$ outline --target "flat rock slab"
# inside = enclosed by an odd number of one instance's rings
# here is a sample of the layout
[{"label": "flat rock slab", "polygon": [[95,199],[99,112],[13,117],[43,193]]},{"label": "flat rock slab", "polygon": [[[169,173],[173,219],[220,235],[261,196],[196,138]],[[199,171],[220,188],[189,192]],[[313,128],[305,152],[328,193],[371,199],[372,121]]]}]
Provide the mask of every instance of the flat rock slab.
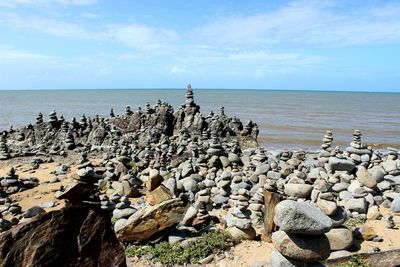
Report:
[{"label": "flat rock slab", "polygon": [[147,240],[156,234],[167,228],[174,226],[181,222],[189,206],[179,198],[174,198],[153,206],[147,206],[139,210],[130,217],[128,219],[122,229],[116,232],[117,237],[121,242],[130,243],[135,243]]}]

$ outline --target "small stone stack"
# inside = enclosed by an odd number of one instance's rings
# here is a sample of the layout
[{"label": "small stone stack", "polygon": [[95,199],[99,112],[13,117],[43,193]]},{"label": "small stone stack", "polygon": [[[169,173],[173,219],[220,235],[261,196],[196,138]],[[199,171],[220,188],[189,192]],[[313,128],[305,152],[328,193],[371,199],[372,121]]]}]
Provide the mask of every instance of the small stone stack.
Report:
[{"label": "small stone stack", "polygon": [[250,217],[251,217],[251,211],[248,209],[249,203],[248,201],[250,197],[249,195],[249,191],[243,188],[234,191],[231,197],[235,205],[232,211],[232,215],[233,217],[232,222],[232,226],[227,231],[236,239],[242,239],[251,240],[256,237],[256,233],[254,228],[252,225]]},{"label": "small stone stack", "polygon": [[119,203],[115,205],[115,208],[113,212],[113,218],[114,220],[125,219],[129,218],[129,217],[137,211],[138,210],[131,206],[131,203],[128,197],[124,196],[122,196]]},{"label": "small stone stack", "polygon": [[307,203],[302,203],[290,200],[284,200],[277,205],[275,209],[275,214],[274,221],[276,225],[280,227],[280,230],[272,234],[272,242],[276,250],[272,253],[270,262],[272,267],[295,266],[305,266],[313,263],[317,265],[319,261],[327,259],[331,252],[329,240],[325,234],[331,230],[332,224],[331,219],[316,208]]},{"label": "small stone stack", "polygon": [[[132,115],[133,113],[131,110],[130,106],[126,106],[125,109],[125,115],[128,116]],[[112,113],[110,111],[110,117],[111,115],[111,114],[115,114],[114,113],[112,109]]]},{"label": "small stone stack", "polygon": [[350,146],[346,148],[346,152],[348,153],[348,157],[357,165],[362,164],[366,166],[368,166],[372,152],[370,148],[369,148],[361,142],[361,138],[362,134],[361,131],[356,129],[353,134],[353,140],[350,144]]},{"label": "small stone stack", "polygon": [[101,209],[105,210],[110,212],[111,211],[115,208],[114,207],[113,203],[112,203],[107,195],[101,195],[100,198]]},{"label": "small stone stack", "polygon": [[232,174],[229,172],[223,172],[220,177],[216,179],[217,186],[219,190],[215,198],[214,203],[217,207],[224,206],[228,203],[231,192],[230,183],[231,185]]},{"label": "small stone stack", "polygon": [[290,151],[289,151],[285,149],[285,150],[282,151],[280,158],[280,160],[285,162],[289,160],[291,156],[290,153],[291,155]]},{"label": "small stone stack", "polygon": [[262,223],[262,219],[261,219],[263,214],[264,202],[263,188],[258,188],[256,192],[251,198],[249,201],[249,209],[251,210],[251,214],[250,218],[251,218],[253,224],[256,225]]},{"label": "small stone stack", "polygon": [[5,134],[2,134],[0,137],[0,160],[6,160],[10,158],[11,157],[9,152],[8,149],[7,143],[7,139]]},{"label": "small stone stack", "polygon": [[71,150],[75,148],[75,144],[74,137],[71,131],[68,131],[65,138],[65,147],[69,150]]},{"label": "small stone stack", "polygon": [[333,139],[333,136],[331,131],[327,130],[323,139],[323,143],[321,146],[321,150],[318,156],[318,160],[321,162],[326,163],[328,162],[332,152],[332,147],[331,147]]},{"label": "small stone stack", "polygon": [[219,141],[218,138],[214,137],[215,138],[212,138],[209,149],[207,149],[207,153],[210,157],[215,156],[219,156],[223,154],[224,154],[224,150]]},{"label": "small stone stack", "polygon": [[76,174],[79,176],[79,180],[83,182],[88,182],[86,183],[92,184],[96,183],[98,180],[95,173],[93,166],[89,160],[87,158],[87,154],[83,152],[80,156],[79,163],[77,166]]},{"label": "small stone stack", "polygon": [[208,188],[204,188],[196,193],[195,198],[195,202],[194,207],[198,210],[196,218],[197,223],[198,222],[203,222],[207,221],[210,217],[209,213],[208,212],[208,207],[210,202],[210,198],[211,190]]},{"label": "small stone stack", "polygon": [[36,124],[42,124],[43,122],[43,115],[40,111],[36,118]]},{"label": "small stone stack", "polygon": [[114,118],[115,116],[113,108],[111,108],[109,116],[111,117],[109,118]]},{"label": "small stone stack", "polygon": [[186,93],[185,95],[186,99],[185,103],[186,107],[193,107],[195,105],[194,101],[194,97],[192,87],[190,84],[187,87]]},{"label": "small stone stack", "polygon": [[50,125],[54,128],[58,123],[57,113],[54,109],[53,111],[49,113],[49,121]]}]

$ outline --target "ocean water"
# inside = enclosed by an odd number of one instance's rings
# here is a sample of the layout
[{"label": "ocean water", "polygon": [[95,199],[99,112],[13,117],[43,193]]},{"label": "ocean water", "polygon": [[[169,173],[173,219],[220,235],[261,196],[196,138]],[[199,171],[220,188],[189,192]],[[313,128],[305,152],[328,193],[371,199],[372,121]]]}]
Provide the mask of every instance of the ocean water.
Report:
[{"label": "ocean water", "polygon": [[[260,129],[259,143],[267,149],[295,149],[318,150],[325,131],[328,129],[333,131],[334,139],[334,145],[339,145],[343,148],[351,142],[353,129],[360,129],[363,134],[363,142],[367,143],[376,148],[385,148],[389,146],[400,148],[400,93],[335,92],[305,91],[251,90],[194,90],[195,102],[200,105],[202,114],[207,115],[212,109],[216,114],[221,106],[225,106],[225,113],[230,116],[235,116],[241,119],[244,124],[250,119],[259,124]],[[185,100],[185,89],[134,89],[130,90],[110,89],[108,90],[53,90],[21,91],[0,91],[0,131],[8,129],[12,125],[17,128],[30,122],[34,124],[37,113],[42,112],[46,119],[49,112],[55,109],[58,115],[62,115],[69,120],[73,117],[79,119],[81,115],[92,116],[96,114],[108,116],[112,107],[116,114],[123,114],[126,105],[130,105],[133,111],[139,106],[144,107],[147,102],[153,105],[159,99],[169,102],[176,110]]]}]

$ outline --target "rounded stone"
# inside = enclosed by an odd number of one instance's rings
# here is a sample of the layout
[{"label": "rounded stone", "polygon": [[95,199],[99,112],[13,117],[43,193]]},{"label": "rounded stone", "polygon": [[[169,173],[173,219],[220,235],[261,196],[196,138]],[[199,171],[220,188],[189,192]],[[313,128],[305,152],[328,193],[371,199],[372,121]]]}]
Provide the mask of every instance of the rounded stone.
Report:
[{"label": "rounded stone", "polygon": [[353,237],[352,233],[349,229],[345,228],[334,228],[329,231],[329,232],[325,234],[328,239],[330,244],[331,250],[337,251],[338,250],[344,250],[350,247],[353,243]]}]

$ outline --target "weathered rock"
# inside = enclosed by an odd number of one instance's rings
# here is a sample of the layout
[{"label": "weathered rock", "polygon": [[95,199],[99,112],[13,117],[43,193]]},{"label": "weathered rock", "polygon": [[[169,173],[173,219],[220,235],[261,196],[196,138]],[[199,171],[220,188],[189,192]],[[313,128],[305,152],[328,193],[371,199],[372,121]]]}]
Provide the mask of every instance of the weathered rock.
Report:
[{"label": "weathered rock", "polygon": [[335,214],[337,209],[337,205],[336,203],[332,201],[328,201],[323,199],[318,199],[316,206],[325,214],[329,216],[331,216]]},{"label": "weathered rock", "polygon": [[284,191],[286,195],[295,197],[300,198],[306,198],[310,195],[313,188],[313,186],[308,184],[289,184],[289,183],[285,185],[285,187]]},{"label": "weathered rock", "polygon": [[350,211],[352,212],[354,211],[360,213],[366,213],[368,207],[368,203],[366,202],[365,198],[354,198],[349,200],[348,200],[345,205],[345,208]]},{"label": "weathered rock", "polygon": [[228,233],[234,238],[238,240],[251,240],[255,239],[256,235],[256,232],[254,228],[252,227],[250,227],[246,229],[240,229],[237,227],[231,227],[227,229]]},{"label": "weathered rock", "polygon": [[279,203],[275,208],[275,215],[274,220],[275,224],[279,226],[281,230],[290,233],[297,234],[320,235],[330,230],[332,226],[332,222],[330,218],[319,210],[310,204],[306,203],[301,203],[290,200],[286,200]]},{"label": "weathered rock", "polygon": [[173,198],[173,195],[171,191],[164,186],[162,184],[152,191],[146,193],[146,198],[149,204],[151,205],[155,205],[161,203],[165,201]]},{"label": "weathered rock", "polygon": [[393,200],[390,207],[392,212],[399,213],[400,213],[400,195],[397,195]]},{"label": "weathered rock", "polygon": [[352,233],[349,229],[345,228],[334,228],[329,231],[329,232],[324,235],[326,235],[328,239],[330,244],[331,250],[344,250],[350,247],[353,243],[353,237]]},{"label": "weathered rock", "polygon": [[153,206],[146,206],[136,212],[125,222],[125,226],[116,233],[118,238],[122,242],[138,242],[147,240],[157,233],[167,228],[177,225],[183,218],[187,209],[187,203],[177,198],[174,198]]},{"label": "weathered rock", "polygon": [[360,184],[365,186],[369,188],[373,188],[377,185],[378,181],[368,172],[364,166],[359,166],[356,175],[356,177]]},{"label": "weathered rock", "polygon": [[0,266],[101,266],[126,266],[125,257],[123,249],[120,245],[116,238],[108,215],[103,211],[90,209],[86,207],[70,206],[57,211],[53,211],[43,215],[37,219],[26,223],[20,224],[0,235]]},{"label": "weathered rock", "polygon": [[278,231],[273,233],[271,238],[274,246],[280,253],[289,258],[301,261],[310,262],[314,262],[326,259],[330,256],[330,247],[328,238],[324,235],[305,236],[303,235],[288,234],[282,231]]},{"label": "weathered rock", "polygon": [[271,267],[321,267],[325,266],[320,263],[316,262],[311,263],[298,261],[288,258],[284,257],[283,255],[276,250],[273,250],[271,254],[270,261]]},{"label": "weathered rock", "polygon": [[148,179],[146,182],[146,188],[150,191],[151,191],[157,188],[164,180],[162,176],[160,175],[158,170],[154,169],[153,168],[150,172],[150,174]]},{"label": "weathered rock", "polygon": [[330,157],[329,160],[328,165],[330,170],[335,171],[345,171],[350,172],[354,169],[355,165],[352,161],[343,159],[339,159],[335,157]]}]

